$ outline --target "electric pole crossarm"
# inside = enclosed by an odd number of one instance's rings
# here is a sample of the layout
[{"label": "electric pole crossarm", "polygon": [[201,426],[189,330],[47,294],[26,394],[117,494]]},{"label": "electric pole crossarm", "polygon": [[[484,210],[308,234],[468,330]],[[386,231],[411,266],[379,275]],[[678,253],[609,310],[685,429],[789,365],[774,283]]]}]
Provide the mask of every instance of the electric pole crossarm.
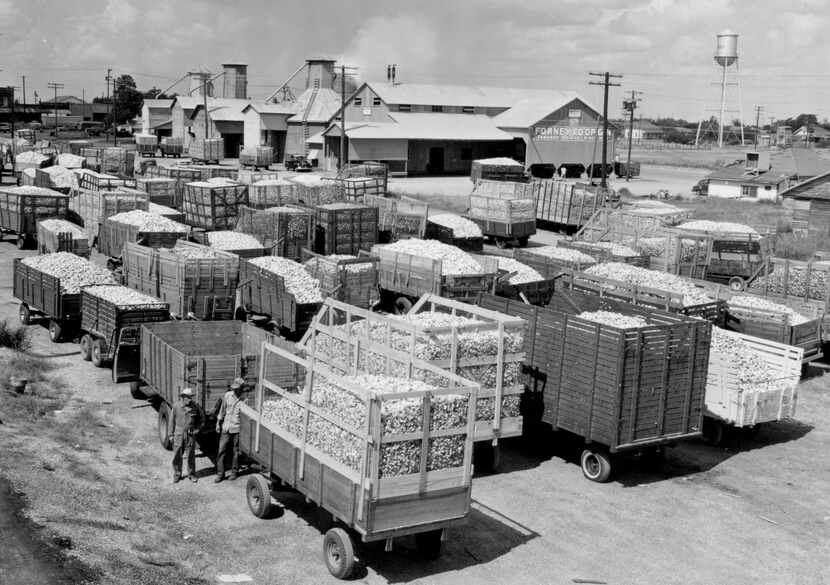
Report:
[{"label": "electric pole crossarm", "polygon": [[[607,148],[608,126],[608,107],[609,87],[619,87],[620,83],[612,83],[610,79],[621,79],[623,76],[619,74],[589,72],[590,76],[600,77],[604,78],[602,82],[589,82],[590,85],[600,85],[604,86],[603,112],[602,163],[601,171],[602,175],[601,188],[607,188]],[[592,162],[591,175],[593,175],[593,160]]]},{"label": "electric pole crossarm", "polygon": [[64,84],[60,83],[50,82],[48,84],[48,88],[54,90],[54,97],[53,108],[55,127],[55,137],[57,138],[59,134],[58,124],[57,119],[57,91],[64,88]]}]

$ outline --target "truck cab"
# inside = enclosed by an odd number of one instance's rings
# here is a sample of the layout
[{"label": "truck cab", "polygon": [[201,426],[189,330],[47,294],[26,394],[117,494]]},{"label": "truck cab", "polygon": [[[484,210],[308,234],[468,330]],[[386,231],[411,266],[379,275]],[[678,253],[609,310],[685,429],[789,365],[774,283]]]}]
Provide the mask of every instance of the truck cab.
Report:
[{"label": "truck cab", "polygon": [[701,196],[708,196],[708,191],[709,179],[702,179],[696,183],[692,188],[692,192]]}]

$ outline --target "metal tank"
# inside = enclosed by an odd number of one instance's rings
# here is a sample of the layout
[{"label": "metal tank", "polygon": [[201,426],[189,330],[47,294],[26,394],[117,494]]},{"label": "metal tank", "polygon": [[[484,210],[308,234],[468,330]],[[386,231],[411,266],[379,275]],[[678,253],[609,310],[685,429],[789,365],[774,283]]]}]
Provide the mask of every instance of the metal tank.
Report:
[{"label": "metal tank", "polygon": [[738,34],[727,29],[717,35],[717,43],[716,54],[714,59],[717,64],[724,67],[730,66],[738,60],[738,53],[737,48],[738,38]]}]

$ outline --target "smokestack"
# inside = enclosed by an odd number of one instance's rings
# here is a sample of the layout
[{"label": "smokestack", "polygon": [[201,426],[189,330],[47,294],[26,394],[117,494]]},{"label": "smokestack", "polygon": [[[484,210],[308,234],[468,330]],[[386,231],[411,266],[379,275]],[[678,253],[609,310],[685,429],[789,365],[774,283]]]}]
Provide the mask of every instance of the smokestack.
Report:
[{"label": "smokestack", "polygon": [[228,98],[247,99],[247,64],[227,63],[222,65],[224,74],[223,79],[223,97]]}]

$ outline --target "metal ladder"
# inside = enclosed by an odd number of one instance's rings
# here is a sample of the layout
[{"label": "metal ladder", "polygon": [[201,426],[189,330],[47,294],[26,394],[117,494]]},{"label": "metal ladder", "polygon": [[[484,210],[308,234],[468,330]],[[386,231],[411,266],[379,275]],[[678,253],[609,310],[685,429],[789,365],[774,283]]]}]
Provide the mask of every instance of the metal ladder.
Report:
[{"label": "metal ladder", "polygon": [[310,131],[307,122],[312,106],[316,100],[320,85],[320,79],[315,79],[314,81],[313,90],[309,99],[306,105],[302,119],[302,132],[303,138],[302,151],[304,157],[308,155],[308,145],[307,140],[310,136]]}]

